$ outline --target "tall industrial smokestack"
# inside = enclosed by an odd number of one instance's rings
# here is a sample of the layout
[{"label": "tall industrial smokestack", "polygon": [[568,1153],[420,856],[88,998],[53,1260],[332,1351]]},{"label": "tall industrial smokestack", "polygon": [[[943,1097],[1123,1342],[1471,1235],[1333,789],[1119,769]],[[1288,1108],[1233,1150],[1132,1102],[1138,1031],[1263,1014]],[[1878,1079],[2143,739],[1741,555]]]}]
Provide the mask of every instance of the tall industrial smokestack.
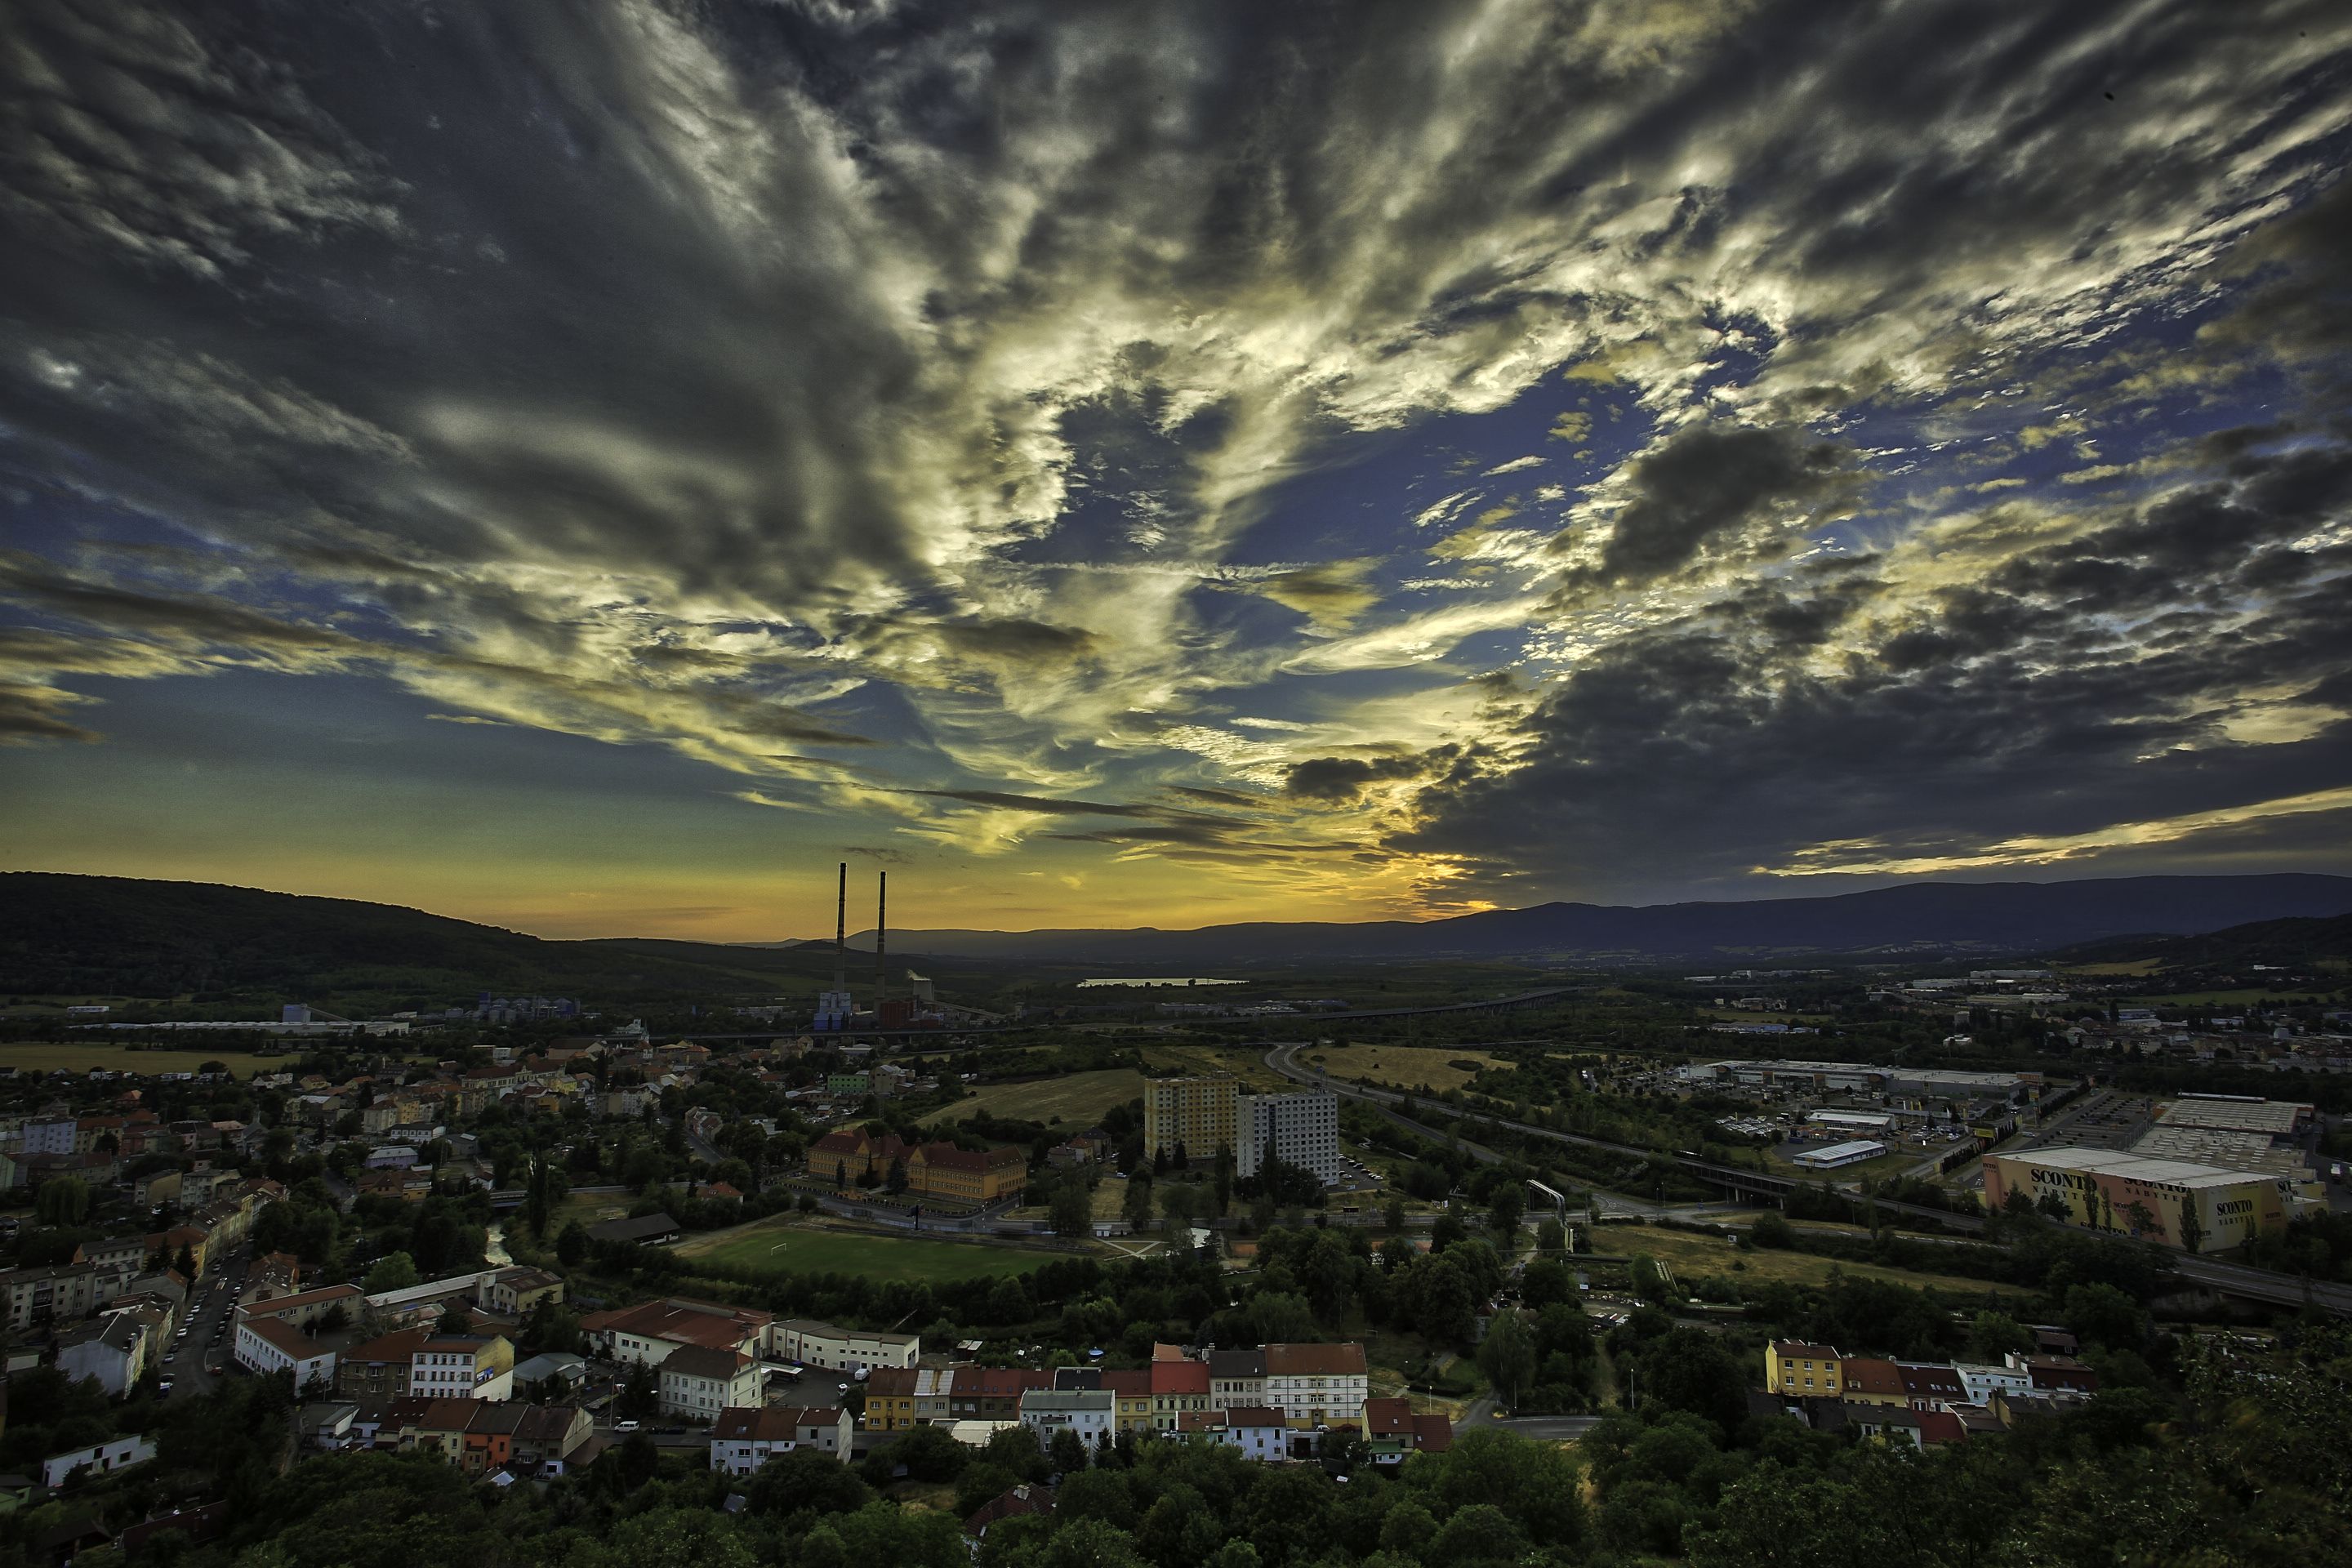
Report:
[{"label": "tall industrial smokestack", "polygon": [[885,964],[885,934],[887,928],[887,871],[877,873],[877,917],[876,937],[877,977],[876,1012],[878,1020],[887,990],[887,971]]},{"label": "tall industrial smokestack", "polygon": [[845,962],[845,924],[846,862],[839,864],[836,916],[836,965],[834,989],[835,993],[846,992]]}]

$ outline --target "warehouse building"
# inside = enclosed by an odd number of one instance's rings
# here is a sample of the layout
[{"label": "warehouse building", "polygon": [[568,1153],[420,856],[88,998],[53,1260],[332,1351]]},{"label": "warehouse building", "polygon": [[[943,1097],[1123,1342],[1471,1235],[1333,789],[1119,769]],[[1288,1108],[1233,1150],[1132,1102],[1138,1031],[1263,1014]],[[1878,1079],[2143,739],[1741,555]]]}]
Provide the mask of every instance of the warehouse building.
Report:
[{"label": "warehouse building", "polygon": [[2252,1237],[2284,1227],[2293,1205],[2288,1184],[2274,1176],[2102,1149],[2055,1149],[1986,1156],[1982,1165],[1988,1206],[2000,1208],[2013,1191],[2038,1202],[2052,1194],[2064,1205],[2069,1222],[2199,1252],[2227,1251]]}]

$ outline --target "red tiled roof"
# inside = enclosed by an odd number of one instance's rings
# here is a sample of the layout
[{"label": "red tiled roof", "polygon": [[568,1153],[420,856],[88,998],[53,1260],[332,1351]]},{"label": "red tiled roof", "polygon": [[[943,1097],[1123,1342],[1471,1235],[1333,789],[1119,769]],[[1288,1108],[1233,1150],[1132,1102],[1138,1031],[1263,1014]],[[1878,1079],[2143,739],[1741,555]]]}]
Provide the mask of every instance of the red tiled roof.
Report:
[{"label": "red tiled roof", "polygon": [[1266,1376],[1339,1376],[1366,1374],[1367,1365],[1361,1344],[1350,1342],[1337,1344],[1271,1344],[1264,1347]]},{"label": "red tiled roof", "polygon": [[910,1398],[914,1395],[919,1369],[900,1367],[876,1367],[869,1372],[866,1391],[869,1398],[880,1397]]},{"label": "red tiled roof", "polygon": [[714,1348],[690,1345],[673,1352],[661,1362],[659,1369],[663,1376],[675,1375],[720,1381],[730,1379],[752,1363],[751,1358],[731,1348]]},{"label": "red tiled roof", "polygon": [[926,1164],[981,1173],[1018,1163],[1026,1164],[1025,1157],[1018,1148],[1000,1145],[982,1151],[968,1151],[944,1142],[933,1142],[912,1152]]},{"label": "red tiled roof", "polygon": [[734,1349],[773,1320],[772,1314],[758,1310],[729,1308],[711,1304],[688,1304],[664,1300],[594,1313],[582,1321],[583,1331],[625,1333],[714,1348]]},{"label": "red tiled roof", "polygon": [[1155,1392],[1151,1372],[1146,1369],[1112,1369],[1101,1373],[1101,1387],[1126,1397],[1145,1397]]},{"label": "red tiled roof", "polygon": [[282,1352],[298,1360],[310,1360],[326,1353],[326,1349],[305,1333],[273,1317],[247,1319],[242,1326]]},{"label": "red tiled roof", "polygon": [[1270,1407],[1234,1406],[1225,1411],[1226,1425],[1231,1427],[1279,1427],[1286,1425],[1283,1412]]},{"label": "red tiled roof", "polygon": [[1415,1431],[1416,1446],[1422,1452],[1441,1453],[1448,1451],[1453,1445],[1454,1434],[1451,1420],[1442,1413],[1422,1413],[1412,1416]]},{"label": "red tiled roof", "polygon": [[1206,1395],[1211,1390],[1210,1372],[1206,1363],[1194,1361],[1155,1361],[1149,1369],[1150,1392],[1156,1395]]},{"label": "red tiled roof", "polygon": [[1919,1428],[1923,1443],[1931,1445],[1965,1440],[1969,1436],[1966,1426],[1958,1415],[1944,1411],[1919,1412]]},{"label": "red tiled roof", "polygon": [[1871,1358],[1847,1358],[1843,1361],[1842,1371],[1843,1383],[1847,1392],[1901,1396],[1906,1394],[1906,1378],[1894,1362]]},{"label": "red tiled roof", "polygon": [[794,1413],[781,1407],[756,1408],[732,1406],[723,1409],[709,1434],[714,1441],[751,1441],[771,1442],[791,1440],[794,1434]]},{"label": "red tiled roof", "polygon": [[248,1320],[261,1316],[276,1316],[295,1309],[358,1298],[363,1293],[359,1287],[347,1284],[340,1284],[271,1299],[240,1309]]},{"label": "red tiled roof", "polygon": [[982,1506],[967,1518],[963,1528],[969,1532],[979,1533],[990,1524],[1005,1518],[1031,1514],[1050,1515],[1054,1509],[1053,1497],[1043,1487],[1024,1484],[1016,1487]]},{"label": "red tiled roof", "polygon": [[1363,1409],[1368,1436],[1408,1436],[1412,1433],[1413,1415],[1408,1400],[1402,1397],[1382,1397],[1365,1400]]},{"label": "red tiled roof", "polygon": [[341,1359],[346,1363],[407,1363],[430,1335],[430,1330],[418,1328],[394,1331],[349,1350]]},{"label": "red tiled roof", "polygon": [[1050,1389],[1053,1382],[1052,1373],[1045,1370],[965,1365],[954,1368],[953,1392],[958,1397],[1016,1398],[1025,1391]]}]

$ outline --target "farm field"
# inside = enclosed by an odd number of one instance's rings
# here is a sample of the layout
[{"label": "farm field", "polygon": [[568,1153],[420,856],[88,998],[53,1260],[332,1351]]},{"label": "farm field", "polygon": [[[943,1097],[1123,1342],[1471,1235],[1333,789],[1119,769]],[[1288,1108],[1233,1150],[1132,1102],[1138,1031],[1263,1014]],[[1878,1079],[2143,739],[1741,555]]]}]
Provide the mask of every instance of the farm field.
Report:
[{"label": "farm field", "polygon": [[[1469,1047],[1400,1046],[1369,1043],[1302,1054],[1307,1061],[1327,1066],[1334,1075],[1442,1091],[1465,1085],[1486,1068],[1507,1068],[1512,1064],[1486,1051]],[[1454,1065],[1463,1061],[1478,1064],[1475,1068],[1466,1068]]]},{"label": "farm field", "polygon": [[1112,1107],[1142,1095],[1142,1075],[1132,1068],[1110,1068],[1014,1083],[984,1086],[946,1109],[949,1116],[960,1119],[981,1113],[1046,1123],[1067,1122],[1081,1130],[1099,1120]]},{"label": "farm field", "polygon": [[882,1281],[956,1281],[1024,1273],[1066,1252],[1006,1244],[988,1244],[819,1227],[773,1217],[683,1241],[673,1249],[683,1258],[710,1260],[750,1270],[854,1274]]},{"label": "farm field", "polygon": [[1706,1275],[1732,1275],[1735,1260],[1747,1266],[1737,1273],[1744,1280],[1822,1286],[1834,1268],[1847,1275],[1889,1281],[1915,1288],[1927,1287],[1978,1297],[2004,1289],[1991,1282],[1965,1277],[1918,1272],[1791,1251],[1759,1249],[1735,1251],[1730,1240],[1646,1226],[1605,1225],[1593,1231],[1595,1249],[1603,1255],[1623,1257],[1644,1253],[1669,1266],[1683,1282]]},{"label": "farm field", "polygon": [[121,1045],[109,1043],[32,1042],[0,1045],[0,1066],[42,1073],[63,1068],[78,1072],[91,1069],[147,1074],[198,1070],[205,1062],[220,1062],[237,1079],[250,1078],[255,1072],[291,1067],[297,1057],[262,1057],[247,1052],[199,1048],[132,1050]]}]

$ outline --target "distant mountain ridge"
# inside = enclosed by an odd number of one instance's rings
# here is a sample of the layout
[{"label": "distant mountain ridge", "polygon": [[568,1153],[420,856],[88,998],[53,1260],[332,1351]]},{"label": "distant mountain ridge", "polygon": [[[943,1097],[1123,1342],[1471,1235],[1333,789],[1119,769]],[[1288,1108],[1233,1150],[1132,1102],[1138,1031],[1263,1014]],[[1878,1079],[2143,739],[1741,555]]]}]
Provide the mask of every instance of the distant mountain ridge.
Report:
[{"label": "distant mountain ridge", "polygon": [[[1921,882],[1853,893],[1807,898],[1628,906],[1558,902],[1423,922],[1244,922],[1186,931],[1066,929],[1010,932],[957,929],[891,931],[890,943],[900,952],[970,958],[1090,960],[1111,963],[1164,965],[1335,959],[1555,959],[1722,962],[1743,958],[2037,952],[2113,937],[2193,935],[2259,921],[2336,916],[2352,910],[2352,877],[2279,872],[2254,876],[2163,876],[2053,882]],[[855,940],[870,951],[871,931]]]},{"label": "distant mountain ridge", "polygon": [[[2108,939],[2198,936],[2256,921],[2345,916],[2352,908],[2352,877],[2279,873],[2254,877],[2160,877],[2050,883],[1921,883],[1821,898],[1622,907],[1556,903],[1425,922],[1249,922],[1190,930],[891,931],[891,952],[929,967],[1025,961],[1163,973],[1318,961],[1517,960],[1740,967],[1809,957],[1902,958],[2045,952]],[[0,994],[146,996],[343,998],[355,1006],[453,1005],[481,990],[644,1000],[809,990],[831,968],[830,942],[736,945],[646,939],[547,940],[400,907],[209,884],[23,872],[0,874]]]}]

